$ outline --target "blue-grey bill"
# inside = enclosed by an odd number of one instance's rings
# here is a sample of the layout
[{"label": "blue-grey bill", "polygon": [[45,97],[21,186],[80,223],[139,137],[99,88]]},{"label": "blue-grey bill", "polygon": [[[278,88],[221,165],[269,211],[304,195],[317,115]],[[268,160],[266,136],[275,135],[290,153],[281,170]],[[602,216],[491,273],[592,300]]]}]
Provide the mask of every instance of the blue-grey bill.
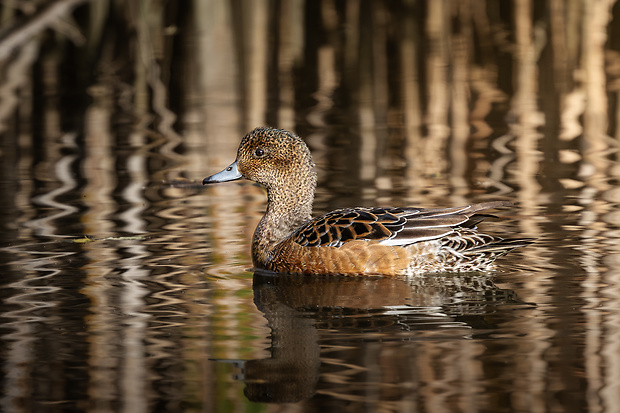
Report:
[{"label": "blue-grey bill", "polygon": [[230,181],[236,180],[242,178],[242,174],[238,170],[236,161],[230,165],[222,171],[206,178],[202,182],[203,185],[213,183],[225,182]]}]

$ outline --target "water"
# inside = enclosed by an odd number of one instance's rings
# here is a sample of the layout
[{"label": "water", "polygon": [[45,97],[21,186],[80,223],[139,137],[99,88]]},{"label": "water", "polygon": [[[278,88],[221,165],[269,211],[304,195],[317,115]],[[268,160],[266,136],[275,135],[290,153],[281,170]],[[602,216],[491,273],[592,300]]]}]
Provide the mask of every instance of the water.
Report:
[{"label": "water", "polygon": [[[100,1],[78,6],[57,33],[46,29],[6,53],[8,41],[0,42],[0,190],[0,410],[9,412],[50,411],[175,411],[619,412],[620,406],[620,166],[618,156],[617,30],[620,8],[614,1],[590,3],[585,14],[558,2],[471,2],[290,2],[234,4],[225,1],[115,4],[105,10]],[[416,277],[299,277],[264,274],[251,269],[250,240],[265,207],[265,191],[246,181],[203,187],[199,181],[232,162],[242,134],[263,123],[297,131],[310,145],[320,178],[314,210],[319,213],[346,206],[453,206],[501,198],[517,203],[481,225],[491,234],[536,238],[536,242],[501,259],[494,273],[420,275]],[[28,19],[28,12],[1,6],[4,18]]]}]

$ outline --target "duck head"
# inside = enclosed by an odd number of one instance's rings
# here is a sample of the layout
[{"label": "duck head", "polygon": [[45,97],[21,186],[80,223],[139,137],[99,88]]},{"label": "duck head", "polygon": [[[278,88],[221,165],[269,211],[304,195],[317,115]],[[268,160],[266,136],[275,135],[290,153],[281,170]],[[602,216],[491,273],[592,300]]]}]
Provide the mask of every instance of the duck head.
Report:
[{"label": "duck head", "polygon": [[238,148],[236,160],[222,171],[206,178],[201,183],[207,184],[231,181],[243,178],[256,182],[267,188],[268,192],[275,190],[283,190],[295,192],[301,188],[310,189],[313,196],[316,183],[316,175],[310,151],[302,139],[293,133],[283,130],[267,127],[259,127],[244,136]]}]

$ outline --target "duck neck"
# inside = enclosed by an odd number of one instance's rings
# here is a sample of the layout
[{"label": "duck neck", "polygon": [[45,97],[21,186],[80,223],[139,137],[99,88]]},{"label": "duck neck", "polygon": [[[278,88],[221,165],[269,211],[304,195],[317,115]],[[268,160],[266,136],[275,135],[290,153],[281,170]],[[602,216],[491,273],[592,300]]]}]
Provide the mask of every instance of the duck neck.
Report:
[{"label": "duck neck", "polygon": [[271,254],[278,243],[291,235],[300,226],[311,220],[315,186],[315,178],[313,181],[298,185],[293,189],[289,188],[267,188],[268,199],[266,212],[256,228],[253,239],[252,253],[255,266],[262,267],[271,259]]}]

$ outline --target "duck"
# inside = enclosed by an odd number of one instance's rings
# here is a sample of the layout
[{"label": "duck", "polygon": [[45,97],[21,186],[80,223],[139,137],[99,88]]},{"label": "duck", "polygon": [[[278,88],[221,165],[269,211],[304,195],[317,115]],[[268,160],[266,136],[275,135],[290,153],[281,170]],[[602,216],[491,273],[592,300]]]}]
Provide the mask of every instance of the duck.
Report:
[{"label": "duck", "polygon": [[203,185],[246,179],[257,183],[266,189],[267,195],[266,211],[255,229],[251,247],[254,268],[275,273],[318,275],[378,275],[383,276],[446,272],[490,271],[494,269],[495,260],[516,248],[530,244],[532,240],[527,238],[507,239],[477,231],[477,224],[490,215],[481,213],[491,209],[512,205],[507,201],[492,201],[457,207],[435,208],[400,207],[352,207],[335,210],[314,218],[312,212],[317,180],[317,174],[310,150],[302,138],[289,131],[270,127],[258,127],[245,135],[239,144],[235,161],[220,172],[204,178]]}]

